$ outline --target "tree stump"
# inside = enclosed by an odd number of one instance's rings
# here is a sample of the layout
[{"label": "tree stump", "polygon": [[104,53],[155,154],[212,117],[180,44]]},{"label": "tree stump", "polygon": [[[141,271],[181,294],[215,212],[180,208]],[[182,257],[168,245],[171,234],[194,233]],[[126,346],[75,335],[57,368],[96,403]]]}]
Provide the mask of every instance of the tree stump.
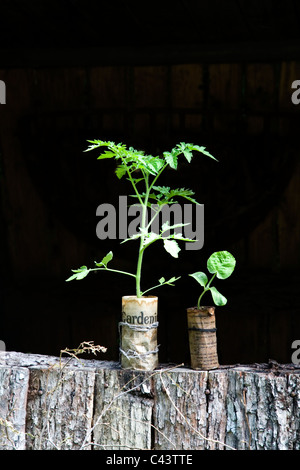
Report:
[{"label": "tree stump", "polygon": [[196,371],[185,367],[164,365],[153,371],[122,370],[117,362],[69,358],[62,358],[1,351],[0,356],[0,449],[35,450],[43,449],[74,450],[218,450],[242,449],[249,450],[300,450],[300,368],[292,364],[281,365],[271,361],[267,364],[225,366],[209,371]]}]

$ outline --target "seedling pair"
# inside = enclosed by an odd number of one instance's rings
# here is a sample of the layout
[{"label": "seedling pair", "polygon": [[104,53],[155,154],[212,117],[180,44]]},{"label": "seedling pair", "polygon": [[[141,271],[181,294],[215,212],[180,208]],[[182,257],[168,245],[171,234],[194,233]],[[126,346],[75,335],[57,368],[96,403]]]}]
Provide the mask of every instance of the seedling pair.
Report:
[{"label": "seedling pair", "polygon": [[[139,299],[148,292],[164,285],[172,285],[181,277],[172,277],[167,281],[163,276],[159,279],[157,284],[143,291],[141,289],[141,279],[143,258],[145,250],[156,241],[161,240],[166,251],[172,256],[177,258],[180,251],[178,241],[193,242],[191,238],[186,238],[176,231],[172,234],[172,229],[181,228],[188,224],[181,223],[169,226],[169,222],[162,224],[159,233],[152,232],[150,228],[163,207],[168,204],[177,203],[177,198],[183,198],[195,204],[199,203],[193,198],[194,194],[193,190],[182,188],[172,189],[168,186],[158,186],[158,179],[168,167],[174,170],[178,170],[179,157],[183,155],[189,164],[192,160],[193,152],[197,152],[216,160],[205,148],[189,143],[179,143],[169,152],[163,152],[163,157],[148,155],[131,147],[128,150],[124,144],[116,144],[110,141],[95,140],[89,141],[90,145],[86,151],[90,151],[104,147],[107,148],[97,159],[115,159],[117,163],[116,176],[120,179],[126,176],[134,192],[132,196],[142,208],[141,222],[138,233],[133,235],[126,239],[121,243],[134,240],[139,240],[139,246],[136,272],[132,273],[110,268],[107,264],[114,258],[111,251],[99,262],[95,262],[94,269],[83,266],[76,270],[72,270],[74,274],[67,279],[67,281],[84,279],[91,271],[108,271],[127,275],[135,278],[136,290],[136,295]],[[207,265],[209,272],[214,274],[209,282],[205,273],[197,272],[191,275],[204,289],[198,300],[198,307],[202,297],[206,291],[210,290],[214,301],[216,305],[225,305],[226,299],[216,288],[210,286],[215,276],[221,279],[229,277],[235,267],[235,260],[231,254],[225,251],[214,253],[209,259]],[[155,203],[156,210],[150,221],[147,221],[147,208]]]}]

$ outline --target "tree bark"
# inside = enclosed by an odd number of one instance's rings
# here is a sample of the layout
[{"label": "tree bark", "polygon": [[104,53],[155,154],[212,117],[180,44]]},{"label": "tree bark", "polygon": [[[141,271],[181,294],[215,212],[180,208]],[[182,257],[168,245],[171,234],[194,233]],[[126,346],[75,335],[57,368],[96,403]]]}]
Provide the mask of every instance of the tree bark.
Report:
[{"label": "tree bark", "polygon": [[0,352],[0,449],[35,450],[39,449],[80,450],[147,450],[228,450],[232,449],[249,450],[300,450],[300,368],[294,365],[281,365],[274,363],[246,366],[225,366],[209,371],[196,371],[188,368],[163,366],[153,371],[122,370],[119,363],[95,360],[84,360],[33,355],[11,352]]}]

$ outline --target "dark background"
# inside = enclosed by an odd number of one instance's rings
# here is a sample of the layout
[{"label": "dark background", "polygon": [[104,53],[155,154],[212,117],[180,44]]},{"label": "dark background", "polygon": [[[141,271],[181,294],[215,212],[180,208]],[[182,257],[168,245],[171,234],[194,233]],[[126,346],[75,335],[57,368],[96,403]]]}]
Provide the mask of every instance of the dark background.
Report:
[{"label": "dark background", "polygon": [[73,269],[85,264],[90,267],[110,250],[114,252],[113,268],[135,271],[137,246],[133,241],[121,246],[118,240],[99,241],[96,236],[96,208],[103,203],[117,204],[119,195],[131,194],[131,188],[115,177],[112,161],[97,161],[98,152],[84,153],[88,139],[114,140],[156,154],[169,150],[181,141],[204,145],[220,162],[196,155],[190,166],[182,163],[178,172],[170,170],[161,182],[173,187],[185,187],[195,190],[197,200],[205,205],[205,238],[203,250],[181,251],[178,260],[171,258],[158,243],[144,255],[143,288],[153,285],[162,276],[182,275],[175,287],[163,287],[154,293],[159,297],[159,337],[161,362],[189,363],[186,308],[195,305],[200,291],[188,274],[206,268],[206,260],[213,251],[228,250],[236,257],[237,267],[230,279],[215,284],[228,299],[228,305],[216,309],[220,364],[264,362],[271,358],[281,362],[291,362],[292,342],[300,337],[299,297],[300,237],[299,105],[292,104],[292,82],[300,78],[300,7],[296,1],[217,1],[111,2],[70,0],[58,1],[1,1],[0,30],[0,79],[6,83],[6,104],[0,106],[0,244],[0,338],[9,350],[56,355],[65,347],[74,348],[81,342],[91,340],[108,348],[103,360],[118,360],[118,322],[120,318],[122,295],[134,294],[132,279],[107,273],[91,274],[80,282],[65,283]]}]

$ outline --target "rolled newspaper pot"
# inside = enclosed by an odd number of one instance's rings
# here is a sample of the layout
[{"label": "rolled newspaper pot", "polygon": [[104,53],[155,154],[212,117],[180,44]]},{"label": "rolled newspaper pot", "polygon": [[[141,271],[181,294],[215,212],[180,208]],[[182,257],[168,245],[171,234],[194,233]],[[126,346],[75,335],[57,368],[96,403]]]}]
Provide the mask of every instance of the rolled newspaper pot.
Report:
[{"label": "rolled newspaper pot", "polygon": [[154,370],[158,365],[157,327],[158,327],[157,315],[158,299],[156,296],[145,296],[139,298],[135,296],[124,296],[122,299],[122,320],[119,324],[120,336],[120,360],[122,369],[147,370]]},{"label": "rolled newspaper pot", "polygon": [[209,370],[219,368],[217,349],[216,325],[215,314],[215,307],[194,307],[187,309],[188,328],[191,364],[191,368],[198,370]]}]

